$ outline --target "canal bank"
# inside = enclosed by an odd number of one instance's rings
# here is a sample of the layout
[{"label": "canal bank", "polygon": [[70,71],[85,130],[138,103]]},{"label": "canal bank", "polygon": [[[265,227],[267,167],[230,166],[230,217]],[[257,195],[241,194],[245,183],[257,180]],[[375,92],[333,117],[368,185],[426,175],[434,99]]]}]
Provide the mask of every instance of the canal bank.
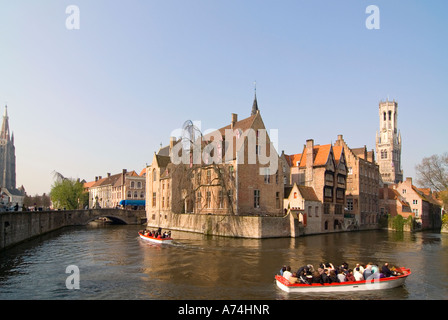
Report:
[{"label": "canal bank", "polygon": [[140,224],[146,219],[144,211],[113,209],[91,209],[87,210],[74,210],[52,211],[36,211],[14,212],[0,212],[0,250],[4,249],[22,242],[68,226],[72,226],[85,225],[99,217],[107,217],[114,221],[126,224]]}]

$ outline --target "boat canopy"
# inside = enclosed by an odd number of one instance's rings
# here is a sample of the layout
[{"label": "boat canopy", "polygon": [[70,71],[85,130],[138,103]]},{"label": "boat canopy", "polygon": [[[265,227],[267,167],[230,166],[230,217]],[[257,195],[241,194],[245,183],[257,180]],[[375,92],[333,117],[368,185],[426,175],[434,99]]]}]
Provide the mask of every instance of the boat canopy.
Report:
[{"label": "boat canopy", "polygon": [[119,204],[125,206],[145,206],[145,200],[121,200]]}]

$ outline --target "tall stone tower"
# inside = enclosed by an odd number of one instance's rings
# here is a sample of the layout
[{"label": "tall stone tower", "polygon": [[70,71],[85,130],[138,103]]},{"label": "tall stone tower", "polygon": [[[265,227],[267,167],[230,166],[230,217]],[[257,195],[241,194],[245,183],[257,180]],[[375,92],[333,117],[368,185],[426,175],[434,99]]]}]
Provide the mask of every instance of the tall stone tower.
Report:
[{"label": "tall stone tower", "polygon": [[380,131],[376,133],[376,146],[377,160],[381,177],[383,182],[389,184],[394,184],[403,181],[403,172],[401,168],[401,150],[402,144],[401,135],[397,127],[398,104],[395,100],[391,101],[386,100],[385,102],[381,101],[379,105]]}]

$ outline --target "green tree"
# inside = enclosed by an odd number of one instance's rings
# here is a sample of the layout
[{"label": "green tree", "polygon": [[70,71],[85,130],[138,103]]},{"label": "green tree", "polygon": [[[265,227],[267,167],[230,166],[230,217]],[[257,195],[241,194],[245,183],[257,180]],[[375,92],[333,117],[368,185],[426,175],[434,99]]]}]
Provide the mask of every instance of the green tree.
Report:
[{"label": "green tree", "polygon": [[51,188],[50,197],[53,203],[54,208],[59,209],[65,209],[69,210],[78,209],[83,206],[86,197],[83,185],[83,183],[78,179],[67,178],[55,171],[55,181]]}]

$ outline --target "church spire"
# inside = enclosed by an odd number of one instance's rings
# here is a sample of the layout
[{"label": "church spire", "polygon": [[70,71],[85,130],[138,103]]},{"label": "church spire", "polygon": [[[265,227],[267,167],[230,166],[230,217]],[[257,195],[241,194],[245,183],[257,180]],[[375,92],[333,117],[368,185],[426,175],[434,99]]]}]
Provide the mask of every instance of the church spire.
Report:
[{"label": "church spire", "polygon": [[2,127],[0,133],[0,139],[10,140],[9,125],[7,109],[7,105],[5,105],[5,109],[3,117]]},{"label": "church spire", "polygon": [[256,82],[254,82],[254,87],[255,85],[254,89],[255,93],[254,100],[252,108],[251,116],[252,116],[258,113],[259,112],[257,100],[256,93]]}]

